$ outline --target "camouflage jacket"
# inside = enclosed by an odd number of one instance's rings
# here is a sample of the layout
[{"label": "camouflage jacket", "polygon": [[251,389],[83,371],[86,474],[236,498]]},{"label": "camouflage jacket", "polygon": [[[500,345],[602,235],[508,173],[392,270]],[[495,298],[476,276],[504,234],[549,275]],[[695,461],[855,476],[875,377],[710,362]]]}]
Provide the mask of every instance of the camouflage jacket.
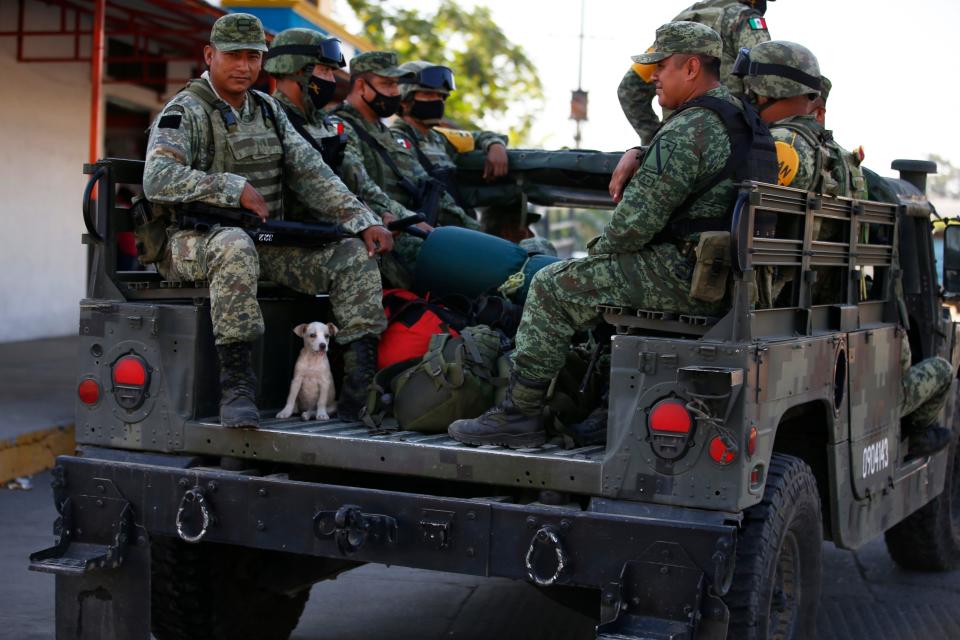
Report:
[{"label": "camouflage jacket", "polygon": [[[415,203],[412,196],[402,188],[399,178],[375,148],[363,142],[353,127],[362,127],[364,131],[383,146],[401,173],[413,183],[419,185],[431,179],[417,158],[409,141],[396,133],[379,121],[370,123],[350,103],[344,102],[330,115],[333,120],[344,124],[348,137],[348,149],[360,150],[356,160],[361,161],[368,175],[390,199],[405,207],[413,207]],[[442,225],[455,225],[478,229],[478,223],[468,216],[464,210],[456,204],[451,195],[445,191],[440,195],[438,222]]]},{"label": "camouflage jacket", "polygon": [[[169,205],[197,201],[225,207],[239,207],[241,194],[248,180],[243,176],[226,172],[210,172],[211,167],[224,162],[216,153],[234,153],[222,142],[215,139],[214,128],[204,102],[189,91],[182,91],[169,101],[151,127],[147,149],[143,180],[144,193],[151,202]],[[299,135],[289,122],[282,108],[270,96],[259,94],[273,109],[283,148],[281,167],[283,184],[295,193],[300,201],[307,204],[310,214],[320,220],[340,222],[350,232],[357,233],[381,221],[351,193],[323,161],[321,155]],[[245,123],[252,123],[258,119],[263,130],[273,128],[249,91],[241,110],[233,110],[237,119]]]},{"label": "camouflage jacket", "polygon": [[[348,138],[339,172],[340,177],[344,184],[378,215],[382,217],[384,212],[389,212],[399,218],[404,218],[416,214],[390,198],[367,173],[364,164],[361,150]],[[285,107],[299,115],[305,120],[304,129],[317,140],[339,134],[337,123],[321,111],[313,108],[309,101],[307,105],[309,113],[304,113],[284,94],[277,89],[272,96]]]},{"label": "camouflage jacket", "polygon": [[769,127],[776,143],[779,166],[779,183],[785,186],[832,195],[867,199],[866,183],[857,158],[833,140],[832,133],[819,124],[813,115],[793,116],[774,123]]},{"label": "camouflage jacket", "polygon": [[[430,129],[425,133],[421,133],[417,128],[398,117],[391,127],[393,131],[407,138],[414,147],[419,149],[433,166],[445,168],[456,168],[456,158],[459,154],[481,149],[485,154],[493,144],[507,144],[507,137],[489,131],[466,131],[435,127]],[[429,167],[423,167],[429,171]]]},{"label": "camouflage jacket", "polygon": [[[744,95],[744,88],[741,79],[730,74],[734,62],[741,48],[750,48],[771,39],[762,14],[752,7],[737,0],[705,0],[689,7],[675,17],[672,21],[690,21],[708,25],[720,34],[723,48],[723,56],[721,60],[721,81],[736,95]],[[625,116],[644,142],[649,142],[660,123],[651,104],[656,92],[650,80],[654,65],[634,64],[626,73],[618,89],[618,97]]]},{"label": "camouflage jacket", "polygon": [[[649,280],[651,275],[645,272],[652,262],[637,254],[662,252],[661,247],[670,255],[653,262],[672,264],[678,258],[677,245],[690,238],[672,238],[667,242],[653,243],[654,237],[665,230],[680,205],[705,182],[724,168],[731,151],[729,136],[719,116],[706,108],[691,108],[678,113],[666,121],[656,134],[639,168],[626,187],[621,201],[614,210],[602,234],[589,244],[589,254],[616,254],[627,278]],[[730,178],[720,182],[689,205],[686,215],[690,218],[716,218],[726,216],[733,204],[736,190]],[[704,94],[741,105],[727,88],[720,85]],[[684,273],[675,270],[679,280],[689,280],[690,272],[684,269]]]}]

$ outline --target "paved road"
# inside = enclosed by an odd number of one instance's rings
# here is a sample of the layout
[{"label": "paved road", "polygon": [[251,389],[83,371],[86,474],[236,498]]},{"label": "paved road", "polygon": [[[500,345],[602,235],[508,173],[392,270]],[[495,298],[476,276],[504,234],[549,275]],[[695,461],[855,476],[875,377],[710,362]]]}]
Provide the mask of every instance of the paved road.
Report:
[{"label": "paved road", "polygon": [[[306,612],[292,638],[296,640],[408,640],[512,638],[551,639],[593,638],[591,621],[564,610],[525,583],[378,566],[366,566],[314,587]],[[882,541],[875,541],[853,554],[825,545],[825,580],[819,620],[819,640],[954,640],[960,638],[960,571],[947,574],[920,574],[899,570],[886,554]],[[52,502],[48,485],[50,474],[41,474],[32,491],[0,491],[0,640],[36,640],[53,638],[53,577],[26,571],[27,553],[51,544]]]}]

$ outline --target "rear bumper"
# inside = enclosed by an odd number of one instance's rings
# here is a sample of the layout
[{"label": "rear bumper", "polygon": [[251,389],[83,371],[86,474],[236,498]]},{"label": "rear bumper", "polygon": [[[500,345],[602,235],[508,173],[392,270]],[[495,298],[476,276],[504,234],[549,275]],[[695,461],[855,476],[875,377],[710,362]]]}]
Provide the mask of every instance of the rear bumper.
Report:
[{"label": "rear bumper", "polygon": [[535,504],[509,504],[486,499],[450,498],[289,480],[282,476],[259,477],[212,468],[191,467],[189,458],[91,450],[82,457],[59,457],[55,494],[58,510],[70,498],[73,543],[116,544],[118,527],[99,522],[129,505],[133,520],[129,545],[145,547],[150,535],[202,537],[202,541],[284,551],[292,553],[478,575],[530,580],[538,584],[586,587],[601,590],[602,621],[613,622],[626,613],[636,622],[637,615],[697,626],[695,610],[705,619],[726,622],[726,609],[715,595],[725,593],[733,570],[737,524],[728,514],[596,499],[588,511]]}]

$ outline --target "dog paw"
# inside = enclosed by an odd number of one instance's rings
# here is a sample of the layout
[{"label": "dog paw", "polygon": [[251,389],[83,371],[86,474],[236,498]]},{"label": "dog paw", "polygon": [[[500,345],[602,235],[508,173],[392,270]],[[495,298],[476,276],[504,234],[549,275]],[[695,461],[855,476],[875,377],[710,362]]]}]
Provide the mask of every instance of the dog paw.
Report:
[{"label": "dog paw", "polygon": [[311,411],[307,410],[309,411],[304,411],[301,415],[302,420],[307,421],[308,421],[314,418],[316,414],[314,411]]},{"label": "dog paw", "polygon": [[285,408],[279,412],[276,417],[280,419],[284,419],[288,418],[292,416],[293,412],[292,408]]},{"label": "dog paw", "polygon": [[326,421],[330,420],[330,416],[325,412],[318,412],[316,419],[319,421]]}]

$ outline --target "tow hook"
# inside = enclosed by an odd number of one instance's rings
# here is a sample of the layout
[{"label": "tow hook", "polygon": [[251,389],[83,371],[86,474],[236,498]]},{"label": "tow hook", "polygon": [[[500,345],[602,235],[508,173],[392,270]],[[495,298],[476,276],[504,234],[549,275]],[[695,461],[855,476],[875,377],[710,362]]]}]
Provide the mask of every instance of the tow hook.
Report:
[{"label": "tow hook", "polygon": [[314,532],[317,537],[323,539],[333,537],[341,554],[352,555],[361,549],[371,540],[377,543],[394,545],[397,540],[397,523],[395,518],[385,515],[363,513],[358,505],[344,505],[335,511],[319,511],[314,518]]},{"label": "tow hook", "polygon": [[[189,543],[198,543],[205,537],[213,520],[210,506],[201,488],[197,486],[186,491],[181,499],[175,521],[177,534],[182,541]],[[191,533],[187,531],[186,523],[195,518],[193,511],[199,511],[200,521],[200,530],[196,533]]]},{"label": "tow hook", "polygon": [[[525,558],[525,563],[528,577],[536,584],[540,586],[551,586],[557,582],[569,562],[560,539],[560,535],[552,525],[545,525],[540,528],[531,539]],[[544,576],[550,569],[552,563],[545,557],[541,557],[537,549],[542,547],[545,552],[553,551],[555,566],[552,572]]]}]

